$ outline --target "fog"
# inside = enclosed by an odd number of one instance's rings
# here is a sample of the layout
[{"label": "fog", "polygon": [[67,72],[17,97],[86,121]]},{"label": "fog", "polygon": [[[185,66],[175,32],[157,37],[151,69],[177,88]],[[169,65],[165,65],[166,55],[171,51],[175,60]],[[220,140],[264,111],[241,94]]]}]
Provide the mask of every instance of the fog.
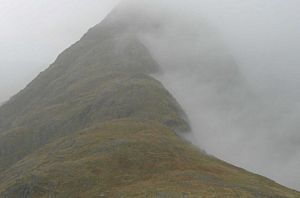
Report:
[{"label": "fog", "polygon": [[[282,184],[300,190],[300,99],[300,58],[298,54],[300,50],[300,2],[296,0],[253,0],[249,1],[237,0],[164,0],[148,1],[128,2],[128,9],[138,8],[163,17],[164,25],[154,32],[139,35],[161,65],[163,72],[155,77],[161,80],[181,104],[188,115],[192,126],[192,141],[207,152],[229,162],[273,179]],[[2,0],[0,6],[0,19],[1,23],[0,42],[0,101],[6,99],[23,86],[41,70],[51,63],[62,50],[81,37],[86,30],[101,20],[117,1],[69,1],[25,1]]]},{"label": "fog", "polygon": [[159,1],[144,2],[140,0],[138,4],[128,4],[128,11],[131,7],[142,6],[138,9],[144,9],[144,13],[153,13],[155,20],[159,15],[164,23],[160,28],[148,33],[139,35],[162,67],[163,73],[155,76],[168,88],[183,107],[189,117],[192,127],[192,134],[187,137],[194,143],[211,154],[246,169],[273,179],[280,183],[296,189],[300,189],[300,125],[298,121],[300,117],[299,101],[300,95],[300,58],[297,54],[300,50],[300,15],[300,3],[296,1],[268,1],[254,0],[246,2],[239,0],[228,0],[224,1],[212,0],[194,1],[196,0],[174,1],[163,0]]}]

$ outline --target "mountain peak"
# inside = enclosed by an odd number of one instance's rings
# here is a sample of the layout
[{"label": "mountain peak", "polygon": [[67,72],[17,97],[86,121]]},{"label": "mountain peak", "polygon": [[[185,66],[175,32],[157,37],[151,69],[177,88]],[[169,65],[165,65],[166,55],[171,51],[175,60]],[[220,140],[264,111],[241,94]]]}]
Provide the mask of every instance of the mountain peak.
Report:
[{"label": "mountain peak", "polygon": [[238,168],[207,155],[179,136],[190,131],[187,117],[179,104],[160,82],[150,75],[160,70],[160,66],[140,39],[138,33],[142,31],[146,32],[160,25],[160,21],[151,17],[138,18],[136,14],[143,15],[133,10],[129,12],[121,6],[116,9],[101,23],[92,29],[79,41],[63,52],[54,63],[7,103],[0,107],[0,197],[97,197],[101,196],[112,197],[180,197],[185,196],[198,197],[202,196],[251,197],[296,197],[298,193],[281,186],[267,179]]}]

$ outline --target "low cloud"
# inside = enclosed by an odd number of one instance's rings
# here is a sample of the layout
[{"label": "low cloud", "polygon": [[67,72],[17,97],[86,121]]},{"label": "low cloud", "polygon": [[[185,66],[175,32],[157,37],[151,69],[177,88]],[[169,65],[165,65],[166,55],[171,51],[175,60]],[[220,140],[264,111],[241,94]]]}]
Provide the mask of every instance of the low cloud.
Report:
[{"label": "low cloud", "polygon": [[244,2],[239,0],[217,1],[190,1],[164,1],[160,4],[139,8],[154,12],[156,17],[160,14],[164,20],[164,26],[152,33],[140,35],[162,67],[163,73],[157,76],[180,102],[189,116],[193,130],[193,142],[208,152],[220,158],[257,173],[264,175],[290,187],[300,189],[300,151],[300,125],[298,121],[300,117],[299,101],[300,95],[299,65],[300,59],[297,54],[300,50],[300,25],[297,19],[300,14],[294,9],[299,3],[295,1],[258,1]]},{"label": "low cloud", "polygon": [[[234,0],[155,0],[151,1],[139,0],[128,0],[126,5],[128,10],[146,10],[156,18],[164,22],[162,26],[154,31],[139,35],[162,67],[163,72],[155,77],[160,79],[182,105],[189,117],[193,129],[194,143],[213,155],[247,169],[269,177],[289,187],[300,189],[300,136],[299,132],[300,106],[300,58],[298,54],[300,47],[299,0],[254,0],[250,1]],[[0,72],[3,85],[10,81],[15,81],[16,86],[0,86],[1,102],[23,86],[31,78],[53,61],[59,52],[81,37],[86,30],[101,20],[118,1],[77,1],[72,0],[36,2],[32,0],[16,2],[5,0],[0,9],[0,20],[4,31],[0,31],[1,45]]]}]

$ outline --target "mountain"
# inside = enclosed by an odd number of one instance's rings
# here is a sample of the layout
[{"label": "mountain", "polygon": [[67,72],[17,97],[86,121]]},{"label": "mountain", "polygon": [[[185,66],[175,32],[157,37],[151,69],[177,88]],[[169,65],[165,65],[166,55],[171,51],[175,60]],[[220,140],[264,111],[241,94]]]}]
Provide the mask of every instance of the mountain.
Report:
[{"label": "mountain", "polygon": [[10,198],[49,197],[292,197],[300,197],[299,193],[284,187],[268,179],[241,169],[208,155],[183,139],[182,135],[189,133],[190,128],[187,116],[176,100],[153,75],[160,72],[161,68],[138,34],[148,32],[161,28],[160,19],[137,10],[125,11],[121,5],[113,11],[106,19],[86,33],[82,39],[63,52],[49,68],[40,74],[24,89],[0,107],[0,197]]}]

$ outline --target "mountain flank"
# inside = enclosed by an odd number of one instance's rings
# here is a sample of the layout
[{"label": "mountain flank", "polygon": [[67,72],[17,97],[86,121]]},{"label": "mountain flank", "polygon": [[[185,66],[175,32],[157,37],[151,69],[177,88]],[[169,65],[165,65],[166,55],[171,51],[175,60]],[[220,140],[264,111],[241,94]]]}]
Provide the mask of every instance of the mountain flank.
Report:
[{"label": "mountain flank", "polygon": [[289,198],[300,197],[299,193],[284,187],[268,179],[231,165],[208,155],[181,138],[181,134],[190,132],[190,128],[187,116],[176,100],[153,75],[162,69],[139,37],[139,32],[148,32],[161,27],[160,21],[138,12],[125,12],[121,7],[117,8],[102,22],[87,32],[82,39],[63,52],[49,68],[41,73],[24,89],[0,107],[0,197],[6,198],[75,197],[212,197],[240,197]]}]

